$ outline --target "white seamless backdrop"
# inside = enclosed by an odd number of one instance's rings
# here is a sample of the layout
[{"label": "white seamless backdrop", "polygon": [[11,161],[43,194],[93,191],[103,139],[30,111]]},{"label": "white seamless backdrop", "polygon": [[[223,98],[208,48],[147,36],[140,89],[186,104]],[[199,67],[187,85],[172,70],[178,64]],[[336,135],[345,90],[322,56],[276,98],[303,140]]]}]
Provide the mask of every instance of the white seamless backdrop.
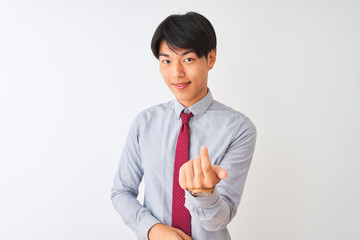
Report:
[{"label": "white seamless backdrop", "polygon": [[79,0],[47,1],[0,0],[0,239],[9,240],[32,239],[36,240],[85,239],[135,239],[135,235],[122,221],[111,204],[110,193],[113,178],[129,127],[136,114],[146,108],[174,98],[160,77],[157,61],[150,51],[150,40],[157,25],[169,14],[196,11],[206,16],[214,25],[218,39],[218,60],[209,77],[209,85],[216,99],[244,113],[252,119],[258,130],[257,146],[238,213],[228,227],[234,240],[315,240],[360,239],[359,177],[360,67],[360,2],[353,0],[319,0],[187,1],[83,1]]}]

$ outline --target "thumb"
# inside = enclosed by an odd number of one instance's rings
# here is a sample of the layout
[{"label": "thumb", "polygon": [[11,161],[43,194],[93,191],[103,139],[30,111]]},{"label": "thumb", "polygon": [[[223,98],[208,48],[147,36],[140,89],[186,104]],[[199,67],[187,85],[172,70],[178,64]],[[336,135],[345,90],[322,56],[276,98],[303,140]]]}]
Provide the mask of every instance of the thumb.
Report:
[{"label": "thumb", "polygon": [[226,170],[221,167],[217,165],[212,165],[212,168],[215,173],[219,179],[224,179],[228,176],[228,172]]},{"label": "thumb", "polygon": [[192,240],[192,238],[182,231],[183,230],[177,229],[178,231],[177,232],[182,239],[185,240]]}]

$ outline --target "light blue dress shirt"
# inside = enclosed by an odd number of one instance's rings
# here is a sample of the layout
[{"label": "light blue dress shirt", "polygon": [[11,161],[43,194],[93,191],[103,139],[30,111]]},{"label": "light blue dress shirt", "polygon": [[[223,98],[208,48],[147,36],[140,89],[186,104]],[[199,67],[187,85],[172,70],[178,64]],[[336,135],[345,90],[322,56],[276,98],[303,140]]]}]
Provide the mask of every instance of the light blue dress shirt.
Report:
[{"label": "light blue dress shirt", "polygon": [[[148,230],[156,223],[162,223],[171,226],[172,218],[172,193],[174,162],[176,145],[181,123],[180,112],[192,112],[194,116],[189,120],[190,132],[190,159],[194,159],[200,152],[201,145],[207,145],[211,162],[222,167],[228,171],[228,177],[220,181],[212,194],[206,197],[195,197],[185,191],[185,205],[191,213],[191,223],[192,239],[197,240],[226,240],[231,238],[226,226],[235,215],[241,198],[246,178],[254,151],[256,139],[256,128],[248,117],[214,100],[209,89],[208,94],[201,100],[189,108],[185,108],[176,99],[150,108],[140,113],[135,119],[131,127],[114,179],[111,196],[113,205],[127,225],[132,228],[140,240],[147,239]],[[143,178],[145,182],[144,204],[142,206],[137,199],[139,185]]]}]

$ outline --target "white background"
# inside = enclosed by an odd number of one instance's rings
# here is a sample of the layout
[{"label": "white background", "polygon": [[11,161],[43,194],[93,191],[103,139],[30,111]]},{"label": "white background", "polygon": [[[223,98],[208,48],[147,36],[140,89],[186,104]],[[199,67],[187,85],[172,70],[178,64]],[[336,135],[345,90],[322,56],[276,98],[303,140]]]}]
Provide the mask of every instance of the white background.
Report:
[{"label": "white background", "polygon": [[79,239],[135,239],[135,234],[122,221],[111,204],[110,193],[113,178],[129,127],[136,114],[146,108],[174,98],[160,77],[157,61],[150,51],[150,41],[155,28],[168,15],[193,10],[205,15],[214,25],[218,39],[218,61],[209,76],[209,82],[214,98],[246,114],[257,125],[258,137],[255,153],[238,213],[229,227],[233,239],[237,240],[360,239],[360,163],[359,139],[360,129],[360,2],[347,0],[329,1],[309,0],[303,1],[279,0],[225,1],[82,1],[78,0],[56,1],[0,1],[0,239],[9,240],[32,239],[36,240]]}]

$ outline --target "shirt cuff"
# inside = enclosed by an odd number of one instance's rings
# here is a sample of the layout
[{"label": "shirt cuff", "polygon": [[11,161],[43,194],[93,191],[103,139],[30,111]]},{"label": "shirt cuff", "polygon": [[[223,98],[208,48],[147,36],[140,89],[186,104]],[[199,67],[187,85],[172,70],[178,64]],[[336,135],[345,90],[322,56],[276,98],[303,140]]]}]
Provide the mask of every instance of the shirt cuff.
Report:
[{"label": "shirt cuff", "polygon": [[145,240],[149,240],[148,237],[148,232],[152,226],[153,227],[156,224],[161,222],[151,215],[149,214],[150,215],[143,216],[141,222],[140,220],[139,229],[138,235],[139,239]]},{"label": "shirt cuff", "polygon": [[201,210],[204,209],[211,209],[219,207],[220,206],[217,206],[221,204],[219,200],[220,195],[219,194],[216,187],[215,186],[213,193],[208,196],[202,197],[195,197],[192,195],[187,191],[185,191],[185,206],[187,207],[190,212],[197,212],[197,210],[203,211]]}]

